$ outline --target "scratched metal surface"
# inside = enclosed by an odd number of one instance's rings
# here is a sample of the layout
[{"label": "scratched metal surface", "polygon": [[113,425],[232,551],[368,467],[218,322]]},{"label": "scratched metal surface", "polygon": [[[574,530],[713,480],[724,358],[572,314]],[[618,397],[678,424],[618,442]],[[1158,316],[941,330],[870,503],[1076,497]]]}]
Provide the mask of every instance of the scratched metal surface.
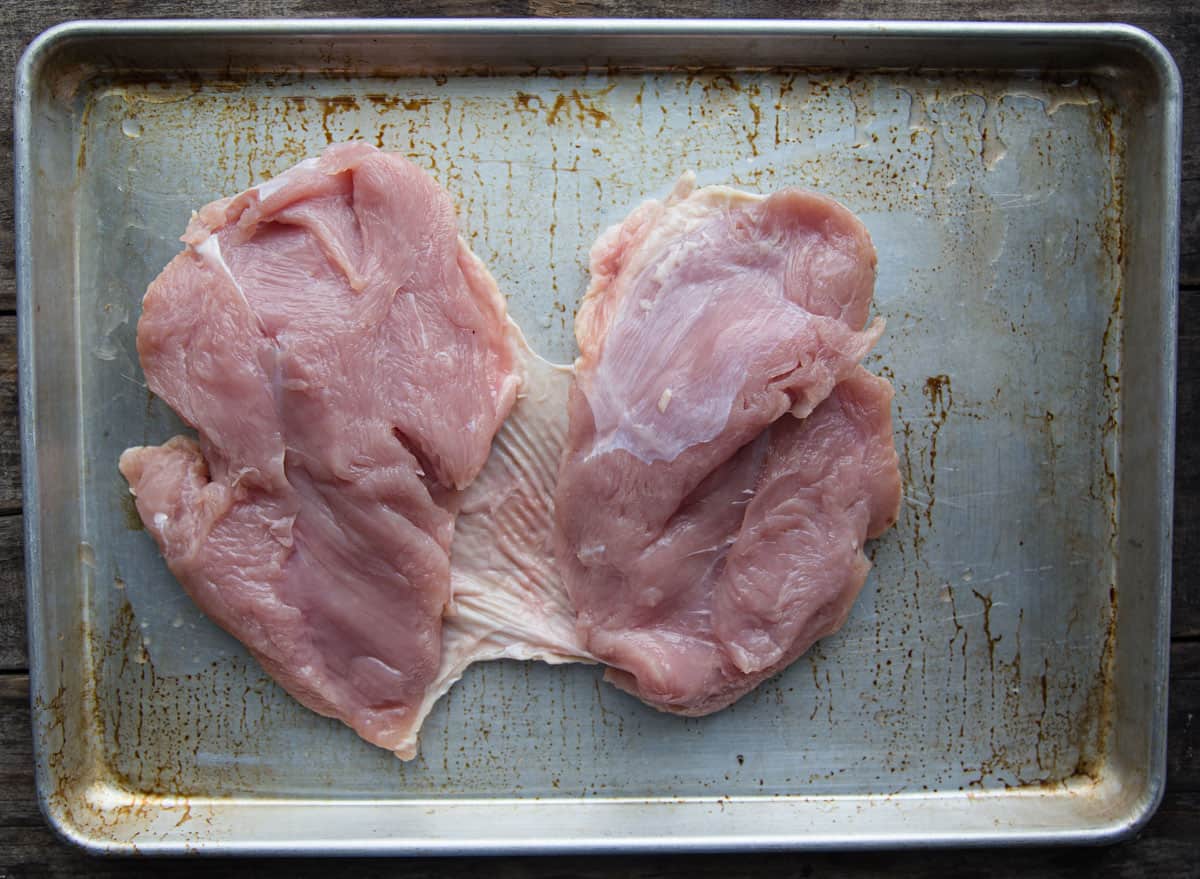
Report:
[{"label": "scratched metal surface", "polygon": [[[142,819],[150,838],[217,844],[223,803],[261,800],[435,802],[518,797],[571,804],[611,798],[836,802],[838,797],[920,805],[944,797],[1045,801],[1044,823],[1085,827],[1064,802],[1153,770],[1112,759],[1121,473],[1123,323],[1123,218],[1128,185],[1126,108],[1086,76],[1046,74],[753,69],[645,71],[614,66],[603,70],[386,76],[277,74],[125,75],[104,70],[77,85],[69,103],[75,283],[72,293],[80,471],[77,586],[67,601],[81,602],[79,662],[96,748],[71,771],[88,775],[87,809],[111,816],[117,841]],[[792,184],[838,197],[867,223],[880,254],[875,306],[889,326],[867,365],[892,379],[905,500],[898,526],[868,548],[875,567],[845,628],[736,706],[704,720],[663,716],[602,683],[597,668],[498,663],[473,667],[428,719],[418,759],[406,765],[296,704],[190,604],[138,524],[115,461],[125,446],[165,441],[180,425],[143,387],[134,332],[143,289],[177,250],[190,209],[263,180],[334,141],[357,138],[400,152],[427,169],[454,195],[465,236],[494,273],[534,347],[552,360],[573,357],[572,314],[586,283],[587,251],[598,233],[647,197],[665,193],[680,172],[764,192]],[[205,803],[207,825],[191,822],[192,802]]]}]

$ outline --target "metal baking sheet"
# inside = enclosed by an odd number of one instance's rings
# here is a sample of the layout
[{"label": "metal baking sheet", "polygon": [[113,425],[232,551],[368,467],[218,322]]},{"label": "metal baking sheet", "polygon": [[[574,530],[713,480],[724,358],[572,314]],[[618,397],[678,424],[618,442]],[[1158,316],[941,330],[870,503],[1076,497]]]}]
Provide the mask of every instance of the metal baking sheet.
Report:
[{"label": "metal baking sheet", "polygon": [[[1169,57],[1154,39],[1131,27],[767,22],[491,21],[195,22],[71,23],[39,37],[20,65],[16,108],[20,340],[31,650],[39,790],[48,819],[67,837],[95,851],[387,853],[808,848],[1113,840],[1137,828],[1163,791],[1175,343],[1180,81]],[[837,196],[866,221],[880,252],[876,307],[889,329],[868,365],[892,378],[906,500],[899,525],[871,547],[875,568],[845,628],[736,706],[704,720],[662,716],[601,682],[598,668],[496,663],[473,667],[429,719],[418,760],[406,765],[296,704],[189,604],[139,525],[114,462],[124,446],[166,439],[178,423],[145,389],[135,353],[135,324],[144,287],[175,252],[191,208],[258,182],[337,139],[362,138],[419,162],[453,193],[467,238],[493,271],[536,349],[555,360],[572,357],[572,313],[586,282],[586,252],[600,230],[692,168],[702,180],[762,190],[801,184]]]}]

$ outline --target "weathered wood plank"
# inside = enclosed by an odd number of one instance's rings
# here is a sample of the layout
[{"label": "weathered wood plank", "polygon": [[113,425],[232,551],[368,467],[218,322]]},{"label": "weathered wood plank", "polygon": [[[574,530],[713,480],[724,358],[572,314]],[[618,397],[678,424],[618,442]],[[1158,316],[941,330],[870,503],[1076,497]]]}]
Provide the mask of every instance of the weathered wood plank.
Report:
[{"label": "weathered wood plank", "polygon": [[[1185,147],[1184,177],[1181,184],[1181,237],[1180,272],[1181,283],[1188,286],[1200,285],[1200,170],[1195,170],[1200,158],[1196,155],[1200,148],[1200,139],[1194,131],[1189,131],[1191,138],[1185,138]],[[1185,87],[1200,91],[1200,81],[1189,81]],[[1193,108],[1189,121],[1200,114],[1200,108]],[[1189,172],[1196,176],[1188,177]],[[1193,125],[1192,129],[1200,127]]]},{"label": "weathered wood plank", "polygon": [[18,384],[16,318],[11,316],[0,316],[0,515],[17,511],[21,508],[20,439],[18,419]]},{"label": "weathered wood plank", "polygon": [[18,418],[18,385],[16,319],[12,316],[0,316],[0,514],[19,510],[21,506],[20,441]]},{"label": "weathered wood plank", "polygon": [[26,645],[22,516],[0,516],[0,672],[22,670],[28,666]]},{"label": "weathered wood plank", "polygon": [[1174,597],[1172,615],[1172,633],[1178,637],[1200,637],[1200,576],[1194,563],[1200,552],[1200,442],[1196,441],[1197,430],[1200,426],[1200,290],[1182,291],[1180,298],[1177,404],[1176,461],[1173,561]]},{"label": "weathered wood plank", "polygon": [[1170,790],[1200,792],[1200,642],[1176,642],[1172,647],[1170,689],[1168,712],[1168,765],[1167,774]]}]

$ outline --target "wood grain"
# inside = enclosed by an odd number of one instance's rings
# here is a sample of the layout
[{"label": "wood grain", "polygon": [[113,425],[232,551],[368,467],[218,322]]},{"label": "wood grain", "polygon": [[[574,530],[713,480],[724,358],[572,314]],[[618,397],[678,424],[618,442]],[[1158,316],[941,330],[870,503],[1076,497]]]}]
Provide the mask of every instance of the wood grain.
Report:
[{"label": "wood grain", "polygon": [[4,314],[0,319],[0,516],[21,510],[20,440],[18,414],[18,387],[16,317]]},{"label": "wood grain", "polygon": [[1200,554],[1200,442],[1195,438],[1200,425],[1200,290],[1181,291],[1179,318],[1175,497],[1173,559],[1174,597],[1172,615],[1172,632],[1175,637],[1200,638],[1200,578],[1193,564]]},{"label": "wood grain", "polygon": [[1171,662],[1171,687],[1169,700],[1168,741],[1168,778],[1172,789],[1200,792],[1200,642],[1178,642],[1172,645]]},{"label": "wood grain", "polygon": [[469,0],[370,0],[333,5],[321,0],[195,0],[191,3],[79,0],[34,0],[7,7],[0,45],[0,177],[12,180],[12,72],[24,46],[39,32],[60,21],[79,18],[164,17],[535,15],[1110,21],[1125,21],[1148,29],[1172,51],[1184,78],[1184,113],[1181,245],[1181,296],[1175,542],[1175,585],[1168,755],[1168,793],[1161,808],[1138,839],[1109,848],[833,855],[724,856],[693,858],[505,858],[479,862],[433,860],[332,862],[252,861],[189,862],[90,858],[59,842],[39,814],[34,793],[24,623],[20,509],[19,450],[16,399],[15,293],[12,190],[0,187],[0,878],[53,876],[88,877],[144,876],[325,877],[329,875],[463,877],[486,873],[500,877],[627,877],[665,879],[779,875],[912,877],[944,875],[1049,877],[1103,875],[1141,877],[1200,875],[1200,579],[1191,562],[1200,552],[1200,443],[1191,438],[1200,430],[1200,141],[1200,4],[1151,0],[1137,4],[1073,0],[1049,6],[1031,2],[944,0],[817,0],[801,3],[773,0],[511,0],[483,4]]},{"label": "wood grain", "polygon": [[22,532],[23,519],[20,515],[0,517],[0,673],[25,669],[29,666],[26,647],[23,545]]}]

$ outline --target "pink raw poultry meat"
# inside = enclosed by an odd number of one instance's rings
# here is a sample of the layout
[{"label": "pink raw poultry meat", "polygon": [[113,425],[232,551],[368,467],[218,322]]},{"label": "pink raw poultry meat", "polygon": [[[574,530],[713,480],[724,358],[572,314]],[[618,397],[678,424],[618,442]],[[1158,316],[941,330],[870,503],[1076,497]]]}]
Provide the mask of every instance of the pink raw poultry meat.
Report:
[{"label": "pink raw poultry meat", "polygon": [[571,395],[569,430],[555,497],[559,555],[584,647],[611,667],[608,678],[656,707],[685,714],[705,714],[729,704],[841,624],[867,574],[862,541],[889,526],[897,514],[900,485],[890,426],[890,386],[857,366],[883,330],[878,322],[864,331],[874,281],[875,255],[865,228],[845,209],[827,198],[791,189],[763,199],[719,186],[700,189],[686,176],[666,203],[648,202],[598,240],[592,254],[593,279],[575,325],[581,351]]},{"label": "pink raw poultry meat", "polygon": [[319,713],[339,717],[372,743],[412,757],[426,693],[440,672],[442,615],[450,599],[450,550],[458,494],[483,468],[492,439],[512,405],[521,379],[515,334],[494,281],[458,236],[452,203],[436,183],[409,162],[363,144],[336,145],[260,187],[209,205],[195,215],[183,240],[189,245],[149,287],[138,329],[138,348],[150,388],[200,432],[199,443],[179,437],[162,446],[129,449],[120,460],[142,517],[177,577],[204,611],[243,642],[291,694]]},{"label": "pink raw poultry meat", "polygon": [[871,566],[863,553],[863,541],[879,536],[896,522],[901,496],[901,485],[889,411],[894,392],[889,382],[859,367],[804,421],[785,415],[768,430],[767,449],[735,541],[728,549],[722,576],[713,594],[714,630],[740,672],[750,675],[765,671],[771,673],[809,648],[814,641],[841,628]]}]

